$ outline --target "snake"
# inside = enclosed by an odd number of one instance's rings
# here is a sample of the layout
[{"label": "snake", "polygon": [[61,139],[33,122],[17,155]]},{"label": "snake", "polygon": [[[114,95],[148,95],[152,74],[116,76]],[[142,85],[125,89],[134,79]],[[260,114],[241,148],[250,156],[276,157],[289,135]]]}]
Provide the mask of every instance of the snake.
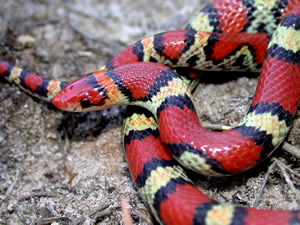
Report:
[{"label": "snake", "polygon": [[[213,200],[196,188],[176,161],[187,168],[211,176],[222,176],[242,172],[254,166],[265,159],[282,143],[290,128],[298,106],[300,95],[300,1],[262,1],[216,0],[204,7],[191,21],[184,30],[166,32],[148,37],[135,43],[110,60],[106,65],[99,70],[70,83],[47,79],[33,73],[29,73],[4,61],[0,60],[0,76],[19,85],[23,90],[35,96],[52,102],[57,108],[71,112],[99,110],[114,105],[130,105],[124,124],[124,144],[128,163],[132,177],[141,195],[149,207],[156,220],[161,224],[300,224],[300,211],[273,211],[239,207]],[[261,75],[250,109],[238,126],[229,131],[216,133],[203,128],[198,120],[191,93],[196,85],[194,70],[204,70],[259,71],[262,65]],[[147,108],[147,112],[139,107]]]}]

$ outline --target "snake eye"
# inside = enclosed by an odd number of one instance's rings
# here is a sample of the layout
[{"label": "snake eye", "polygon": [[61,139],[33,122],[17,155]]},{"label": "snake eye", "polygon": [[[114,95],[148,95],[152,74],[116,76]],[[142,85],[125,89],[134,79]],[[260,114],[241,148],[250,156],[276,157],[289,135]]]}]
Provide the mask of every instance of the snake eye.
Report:
[{"label": "snake eye", "polygon": [[86,108],[90,106],[90,102],[88,98],[85,98],[81,99],[80,103],[82,108]]}]

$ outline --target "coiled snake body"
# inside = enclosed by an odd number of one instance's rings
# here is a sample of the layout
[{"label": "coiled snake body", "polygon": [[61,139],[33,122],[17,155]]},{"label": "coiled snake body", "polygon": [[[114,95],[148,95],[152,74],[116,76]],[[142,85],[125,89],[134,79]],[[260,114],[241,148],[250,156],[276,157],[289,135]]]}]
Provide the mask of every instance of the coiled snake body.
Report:
[{"label": "coiled snake body", "polygon": [[[244,171],[262,161],[276,149],[284,139],[290,128],[298,106],[300,94],[300,1],[277,1],[269,2],[259,1],[217,0],[205,7],[184,30],[162,33],[144,39],[134,44],[109,61],[102,69],[69,84],[42,78],[37,75],[25,72],[2,61],[0,63],[0,73],[9,80],[15,82],[28,92],[49,99],[58,108],[69,111],[84,111],[97,110],[114,105],[123,104],[141,106],[151,111],[154,117],[137,107],[130,107],[124,126],[124,142],[128,164],[133,178],[141,194],[149,206],[156,219],[162,224],[300,224],[300,212],[258,210],[238,207],[212,200],[197,189],[173,159],[172,156],[187,168],[211,176],[222,176]],[[199,124],[193,104],[191,90],[195,85],[194,74],[192,70],[188,72],[179,68],[189,68],[199,70],[242,70],[257,71],[263,65],[257,89],[248,113],[238,126],[229,131],[217,133],[206,130]],[[177,69],[178,73],[188,73],[182,79],[169,67]],[[268,47],[269,35],[276,28]],[[268,19],[264,25],[261,17]]]}]

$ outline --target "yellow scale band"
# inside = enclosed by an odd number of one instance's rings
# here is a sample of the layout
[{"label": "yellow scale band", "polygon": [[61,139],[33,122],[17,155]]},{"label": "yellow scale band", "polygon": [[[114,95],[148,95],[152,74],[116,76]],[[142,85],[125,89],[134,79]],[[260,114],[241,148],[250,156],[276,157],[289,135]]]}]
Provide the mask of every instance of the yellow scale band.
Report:
[{"label": "yellow scale band", "polygon": [[179,158],[176,157],[176,160],[181,163],[180,164],[184,165],[184,167],[199,173],[200,170],[202,175],[213,176],[224,176],[224,174],[220,174],[211,169],[211,167],[208,163],[207,165],[205,158],[202,157],[197,154],[191,152],[185,151],[185,152],[181,154]]},{"label": "yellow scale band", "polygon": [[184,96],[185,94],[192,99],[192,96],[189,89],[184,83],[182,79],[178,78],[173,78],[173,80],[169,81],[168,82],[168,86],[161,87],[159,91],[156,95],[152,97],[150,101],[146,102],[138,102],[136,103],[142,107],[145,107],[145,104],[148,104],[149,108],[154,115],[156,116],[156,112],[158,108],[166,98],[166,97],[175,96],[180,96],[178,95]]},{"label": "yellow scale band", "polygon": [[172,166],[174,167],[167,166],[169,167],[159,167],[155,170],[152,171],[150,175],[147,179],[145,184],[144,187],[143,187],[139,189],[145,198],[146,198],[149,205],[152,206],[154,202],[154,199],[155,195],[159,189],[167,185],[171,179],[174,179],[181,178],[189,182],[191,182],[184,172],[181,167],[177,166]]},{"label": "yellow scale band", "polygon": [[[150,62],[150,58],[152,55],[152,57],[156,55],[159,55],[157,54],[156,53],[154,47],[154,36],[153,36],[146,38],[142,40],[142,44],[144,48],[144,56],[143,61],[146,62]],[[157,58],[156,58],[157,60],[159,59]]]},{"label": "yellow scale band", "polygon": [[192,182],[186,175],[183,170],[180,166],[174,166],[172,167],[164,167],[166,168],[159,167],[155,170],[151,172],[150,176],[147,179],[144,187],[143,188],[139,188],[139,191],[142,196],[142,197],[147,203],[155,217],[162,224],[163,224],[159,217],[158,216],[155,208],[153,207],[155,195],[159,190],[160,189],[168,184],[171,179],[174,179],[181,178],[187,181],[192,183]]},{"label": "yellow scale band", "polygon": [[267,134],[272,135],[272,143],[274,147],[280,144],[284,139],[289,130],[289,127],[287,127],[285,121],[279,121],[278,116],[274,115],[272,117],[271,113],[257,114],[256,116],[255,112],[252,112],[247,114],[241,122],[240,125],[255,127],[261,131],[265,131]]},{"label": "yellow scale band", "polygon": [[60,81],[54,80],[50,80],[50,81],[47,88],[48,92],[47,96],[50,101],[61,91],[61,86],[60,88],[61,83]]},{"label": "yellow scale band", "polygon": [[[254,4],[257,10],[256,9],[253,13],[253,16],[250,17],[253,18],[250,25],[247,29],[247,32],[254,33],[256,33],[258,28],[261,24],[262,21],[268,21],[268,22],[264,28],[266,30],[270,33],[276,29],[277,25],[275,22],[274,18],[272,14],[272,10],[271,9],[275,7],[276,2],[279,2],[276,0],[254,0]],[[261,12],[264,11],[264,13]]]},{"label": "yellow scale band", "polygon": [[157,128],[155,119],[152,117],[147,117],[143,114],[136,114],[136,113],[131,116],[132,117],[126,118],[126,120],[124,122],[124,126],[123,131],[125,135],[128,135],[130,131],[141,131],[150,128],[153,130],[154,130]]},{"label": "yellow scale band", "polygon": [[[253,72],[257,72],[260,70],[256,68],[256,64],[252,53],[249,49],[248,46],[243,46],[242,48],[233,55],[231,55],[228,59],[224,58],[221,63],[220,63],[216,65],[212,63],[212,61],[205,62],[205,64],[207,64],[215,70],[225,70],[220,68],[224,67],[226,71],[245,71],[245,69],[241,69],[241,66],[235,66],[234,65],[236,62],[237,58],[238,58],[242,55],[246,56],[241,59],[243,59],[243,63],[242,61],[241,64],[242,65],[249,68]],[[197,66],[200,68],[202,66],[201,64]]]},{"label": "yellow scale band", "polygon": [[199,59],[197,62],[198,68],[205,67],[206,63],[210,63],[205,59],[204,55],[205,57],[204,47],[207,45],[209,37],[210,37],[210,33],[196,33],[195,36],[195,43],[191,46],[189,50],[182,55],[182,58],[185,59],[181,61],[183,62],[179,62],[179,66],[188,67],[187,59],[188,59],[196,55]]},{"label": "yellow scale band", "polygon": [[293,53],[297,53],[299,51],[300,41],[300,33],[299,29],[298,31],[292,28],[293,27],[288,28],[283,26],[280,26],[275,32],[271,41],[269,44],[269,46],[276,44],[283,48],[287,51],[289,50],[293,52]]},{"label": "yellow scale band", "polygon": [[[118,103],[118,105],[122,105],[128,103],[129,101],[127,97],[117,88],[116,87],[115,81],[110,77],[106,75],[105,79],[97,80],[100,86],[102,87],[106,87],[107,99],[105,100],[105,104],[111,106],[116,105],[117,101]],[[100,72],[102,72],[101,69]]]},{"label": "yellow scale band", "polygon": [[[198,69],[209,68],[214,71],[223,70],[233,71],[237,71],[241,70],[240,66],[234,66],[238,57],[239,59],[241,55],[244,55],[242,65],[248,68],[252,71],[256,72],[260,71],[256,67],[255,61],[252,53],[247,46],[243,46],[242,48],[233,55],[232,55],[227,59],[223,59],[223,61],[216,66],[212,61],[208,61],[205,57],[197,57],[199,58],[196,62],[196,66],[194,66],[194,69]],[[209,37],[210,37],[210,33],[201,33],[195,33],[195,42],[193,46],[191,46],[189,50],[182,55],[182,60],[178,61],[178,66],[187,67],[189,66],[187,62],[188,59],[194,56],[205,56],[204,47],[207,46]],[[242,69],[243,71],[246,69]]]},{"label": "yellow scale band", "polygon": [[190,24],[194,30],[198,31],[202,31],[211,32],[213,31],[213,27],[211,25],[210,27],[209,18],[208,14],[206,14],[199,12],[201,13],[198,13],[193,17],[191,22],[190,23]]},{"label": "yellow scale band", "polygon": [[10,74],[8,78],[9,81],[13,81],[14,82],[18,85],[19,85],[21,81],[20,80],[19,78],[23,70],[22,69],[17,67],[13,67]]},{"label": "yellow scale band", "polygon": [[142,39],[142,43],[144,48],[143,53],[144,51],[144,56],[143,61],[148,62],[149,62],[151,57],[157,60],[157,63],[172,67],[176,66],[171,62],[171,61],[167,59],[163,56],[161,56],[155,51],[154,46],[154,36],[152,36],[147,38],[143,40]]},{"label": "yellow scale band", "polygon": [[232,218],[234,214],[234,206],[229,204],[220,204],[222,205],[217,205],[213,206],[211,210],[209,210],[207,215],[205,219],[205,224],[208,225],[228,225],[232,224]]}]

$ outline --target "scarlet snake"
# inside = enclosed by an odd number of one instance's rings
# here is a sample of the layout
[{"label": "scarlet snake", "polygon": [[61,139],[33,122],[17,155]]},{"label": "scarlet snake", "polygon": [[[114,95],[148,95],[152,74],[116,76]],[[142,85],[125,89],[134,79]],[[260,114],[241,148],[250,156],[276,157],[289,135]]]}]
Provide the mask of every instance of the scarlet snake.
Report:
[{"label": "scarlet snake", "polygon": [[[3,69],[3,73],[7,71],[7,66],[6,64],[2,64],[3,67],[1,67],[6,69]],[[159,210],[163,213],[167,213],[167,210],[161,210],[163,209]],[[244,211],[244,213],[247,212],[251,213],[251,210],[247,211]],[[219,205],[215,202],[212,204],[215,204],[217,206]],[[281,215],[280,216],[282,219],[285,218]],[[239,220],[240,223],[242,220]],[[193,215],[195,214],[191,214],[189,215]],[[295,218],[298,216],[295,214],[296,215]],[[238,208],[235,209],[239,210]],[[172,76],[172,75],[173,74],[169,75]],[[158,211],[157,208],[156,211]],[[233,218],[232,221],[234,221]],[[200,216],[199,219],[201,218]],[[178,219],[177,222],[178,224]],[[137,92],[136,94],[138,94]],[[207,200],[206,198],[205,200]],[[187,221],[186,219],[185,221]],[[274,217],[273,218],[274,220]]]}]

